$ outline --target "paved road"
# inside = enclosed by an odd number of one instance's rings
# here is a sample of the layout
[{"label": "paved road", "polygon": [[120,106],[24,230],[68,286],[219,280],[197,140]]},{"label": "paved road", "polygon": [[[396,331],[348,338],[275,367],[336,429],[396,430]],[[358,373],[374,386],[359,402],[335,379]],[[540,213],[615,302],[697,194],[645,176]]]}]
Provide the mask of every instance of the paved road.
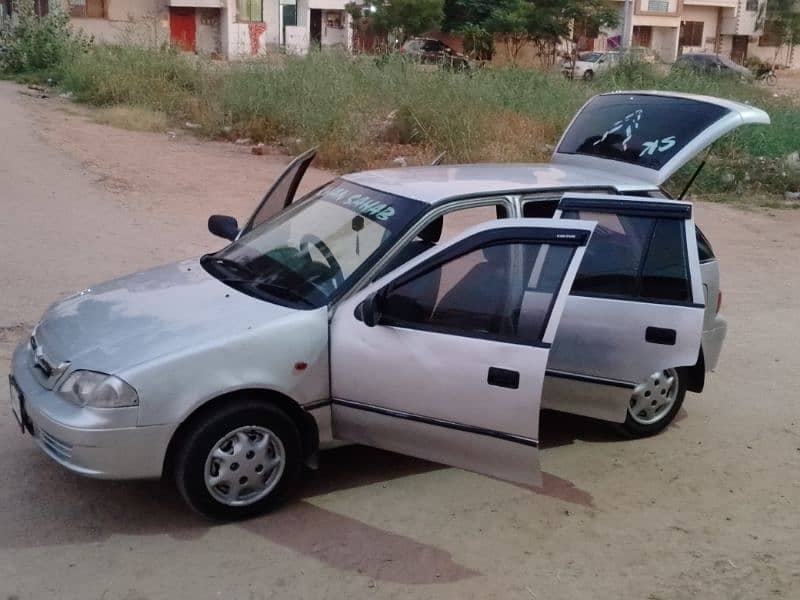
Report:
[{"label": "paved road", "polygon": [[[797,376],[800,371],[800,344],[797,340],[800,212],[749,213],[718,206],[700,206],[698,217],[724,263],[725,308],[732,330],[718,373],[703,396],[690,395],[676,425],[656,439],[621,441],[609,429],[585,420],[547,415],[542,425],[544,488],[530,490],[437,465],[363,448],[348,448],[327,453],[298,499],[277,513],[242,524],[215,525],[187,513],[172,489],[157,482],[121,483],[91,481],[68,474],[40,454],[15,428],[4,402],[0,406],[0,599],[304,598],[378,598],[665,599],[800,598],[800,423]],[[205,251],[218,245],[204,230],[204,218],[216,209],[244,216],[261,189],[286,160],[280,157],[254,157],[234,146],[113,130],[87,122],[82,112],[55,101],[38,101],[19,95],[14,85],[0,82],[0,299],[0,371],[6,372],[13,343],[25,336],[49,301],[107,277]],[[311,184],[324,180],[326,173],[312,172]]]}]

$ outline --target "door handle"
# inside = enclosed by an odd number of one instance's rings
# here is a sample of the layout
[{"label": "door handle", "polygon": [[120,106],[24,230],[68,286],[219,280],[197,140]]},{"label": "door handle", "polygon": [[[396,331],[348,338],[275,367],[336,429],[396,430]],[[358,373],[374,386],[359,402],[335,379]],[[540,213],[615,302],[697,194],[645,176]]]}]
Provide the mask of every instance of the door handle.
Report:
[{"label": "door handle", "polygon": [[495,367],[490,367],[488,372],[487,383],[493,386],[514,389],[519,389],[520,372],[516,371]]},{"label": "door handle", "polygon": [[652,327],[647,327],[645,337],[646,342],[655,344],[666,345],[675,345],[677,334],[675,329]]}]

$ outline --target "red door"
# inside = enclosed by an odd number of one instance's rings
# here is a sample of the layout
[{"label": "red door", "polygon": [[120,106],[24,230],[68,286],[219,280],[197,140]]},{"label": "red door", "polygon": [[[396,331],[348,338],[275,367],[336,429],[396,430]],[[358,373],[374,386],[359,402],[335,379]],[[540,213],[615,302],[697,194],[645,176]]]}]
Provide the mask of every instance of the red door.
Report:
[{"label": "red door", "polygon": [[185,51],[195,52],[196,30],[196,25],[195,8],[174,7],[170,7],[170,39],[173,44]]}]

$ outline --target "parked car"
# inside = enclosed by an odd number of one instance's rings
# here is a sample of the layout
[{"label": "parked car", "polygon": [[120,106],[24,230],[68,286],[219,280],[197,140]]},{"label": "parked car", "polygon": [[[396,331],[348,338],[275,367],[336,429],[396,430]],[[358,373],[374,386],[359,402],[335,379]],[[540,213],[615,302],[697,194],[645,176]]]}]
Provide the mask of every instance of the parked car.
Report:
[{"label": "parked car", "polygon": [[754,75],[750,70],[726,57],[714,54],[684,54],[677,59],[672,68],[687,69],[706,74],[735,76],[748,79],[752,79]]},{"label": "parked car", "polygon": [[575,61],[568,59],[563,62],[561,66],[561,70],[564,75],[570,78],[579,78],[590,82],[596,75],[605,71],[619,62],[619,52],[592,52],[579,55]]},{"label": "parked car", "polygon": [[[723,99],[659,92],[623,92],[596,96],[582,108],[564,134],[549,164],[489,164],[388,169],[344,175],[294,202],[298,185],[315,154],[311,150],[292,162],[241,228],[233,217],[211,216],[208,229],[230,242],[220,251],[103,283],[53,304],[13,355],[10,378],[12,412],[46,455],[76,473],[104,479],[170,477],[190,507],[208,516],[232,519],[247,517],[276,506],[294,486],[304,463],[314,466],[319,449],[337,441],[364,444],[533,485],[538,482],[539,410],[544,407],[612,421],[634,436],[657,434],[673,420],[687,391],[702,392],[708,372],[716,366],[727,329],[720,310],[719,262],[695,223],[692,204],[667,198],[659,186],[697,153],[741,124],[770,122],[766,112]],[[455,226],[469,214],[477,224],[460,232]]]},{"label": "parked car", "polygon": [[458,52],[440,40],[428,38],[409,38],[400,49],[400,53],[416,60],[423,64],[434,65],[449,69],[458,70],[466,70],[471,68],[472,64],[470,60],[464,55]]}]

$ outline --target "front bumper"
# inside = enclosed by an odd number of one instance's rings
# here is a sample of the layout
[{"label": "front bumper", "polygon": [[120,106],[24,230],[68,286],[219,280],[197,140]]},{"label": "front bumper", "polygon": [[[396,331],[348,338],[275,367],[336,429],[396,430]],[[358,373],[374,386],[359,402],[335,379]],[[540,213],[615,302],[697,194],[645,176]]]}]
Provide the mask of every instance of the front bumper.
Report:
[{"label": "front bumper", "polygon": [[141,427],[136,425],[138,407],[115,409],[92,409],[76,406],[53,391],[44,388],[33,374],[30,359],[31,350],[29,343],[21,343],[15,350],[11,365],[11,374],[23,396],[24,407],[27,418],[26,428],[40,448],[51,458],[69,470],[85,476],[108,479],[135,479],[158,478],[162,473],[164,457],[174,426],[164,425]]}]

